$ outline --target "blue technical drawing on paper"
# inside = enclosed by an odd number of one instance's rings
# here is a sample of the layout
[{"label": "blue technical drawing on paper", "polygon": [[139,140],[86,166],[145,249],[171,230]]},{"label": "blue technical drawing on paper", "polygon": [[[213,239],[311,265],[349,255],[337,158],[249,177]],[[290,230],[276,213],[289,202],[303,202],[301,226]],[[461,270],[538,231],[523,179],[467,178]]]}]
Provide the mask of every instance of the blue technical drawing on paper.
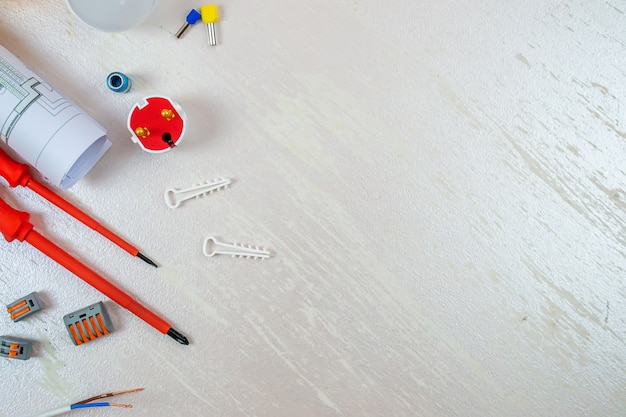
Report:
[{"label": "blue technical drawing on paper", "polygon": [[17,57],[0,45],[0,141],[4,142],[17,156],[37,170],[49,182],[64,189],[71,187],[91,169],[111,145],[106,134],[106,130],[69,99],[56,90],[43,79],[23,64]]},{"label": "blue technical drawing on paper", "polygon": [[[12,131],[27,109],[35,103],[48,114],[49,120],[61,115],[63,110],[73,106],[70,102],[44,82],[38,79],[32,74],[25,74],[19,71],[5,59],[0,56],[0,119],[2,123],[0,131],[0,137],[8,143]],[[46,120],[40,118],[46,114],[38,111],[38,124],[40,128],[48,124]],[[67,120],[78,112],[72,112],[62,117]]]}]

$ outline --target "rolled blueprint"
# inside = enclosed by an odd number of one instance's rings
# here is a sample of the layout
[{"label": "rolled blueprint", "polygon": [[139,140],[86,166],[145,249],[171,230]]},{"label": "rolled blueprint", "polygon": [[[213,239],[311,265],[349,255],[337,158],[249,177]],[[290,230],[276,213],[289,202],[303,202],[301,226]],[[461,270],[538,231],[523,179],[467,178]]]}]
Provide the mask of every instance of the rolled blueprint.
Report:
[{"label": "rolled blueprint", "polygon": [[0,139],[20,157],[45,177],[48,182],[63,189],[69,188],[82,178],[99,160],[112,144],[106,137],[106,130],[68,99],[58,92],[28,68],[16,57],[0,45]]}]

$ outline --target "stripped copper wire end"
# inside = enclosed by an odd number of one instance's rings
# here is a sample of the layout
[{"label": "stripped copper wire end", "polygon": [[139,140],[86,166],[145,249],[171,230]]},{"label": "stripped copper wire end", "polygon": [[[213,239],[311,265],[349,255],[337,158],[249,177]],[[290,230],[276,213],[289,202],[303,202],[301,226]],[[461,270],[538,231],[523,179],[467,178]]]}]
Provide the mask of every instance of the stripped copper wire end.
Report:
[{"label": "stripped copper wire end", "polygon": [[109,403],[110,406],[115,407],[128,408],[132,408],[134,407],[130,404],[123,404],[113,403]]},{"label": "stripped copper wire end", "polygon": [[[144,390],[144,388],[134,388],[136,389],[131,389],[127,390],[102,394],[74,403],[75,404],[84,404],[97,400],[105,398],[107,398],[119,395],[137,392]],[[122,405],[114,405],[117,406],[128,406],[124,408],[130,408],[133,406],[124,404]]]}]

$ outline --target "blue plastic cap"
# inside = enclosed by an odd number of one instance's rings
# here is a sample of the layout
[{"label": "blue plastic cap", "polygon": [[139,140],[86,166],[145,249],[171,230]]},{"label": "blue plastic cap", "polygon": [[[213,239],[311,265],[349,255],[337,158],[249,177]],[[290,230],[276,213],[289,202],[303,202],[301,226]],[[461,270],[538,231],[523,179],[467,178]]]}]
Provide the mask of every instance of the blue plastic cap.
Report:
[{"label": "blue plastic cap", "polygon": [[120,72],[111,72],[107,77],[107,86],[111,91],[121,93],[125,93],[129,91],[131,87],[131,82],[129,78],[124,74]]},{"label": "blue plastic cap", "polygon": [[192,25],[196,23],[200,20],[201,16],[200,12],[195,9],[192,9],[189,13],[186,18],[186,22]]}]

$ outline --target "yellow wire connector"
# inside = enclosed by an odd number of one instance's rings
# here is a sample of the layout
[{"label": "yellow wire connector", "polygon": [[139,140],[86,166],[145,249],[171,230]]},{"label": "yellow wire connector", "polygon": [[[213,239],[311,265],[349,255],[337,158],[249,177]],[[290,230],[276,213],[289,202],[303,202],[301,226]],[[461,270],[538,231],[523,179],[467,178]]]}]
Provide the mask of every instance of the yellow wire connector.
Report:
[{"label": "yellow wire connector", "polygon": [[202,20],[205,24],[216,23],[219,19],[219,13],[218,8],[216,4],[205,5],[200,7],[200,11]]},{"label": "yellow wire connector", "polygon": [[216,4],[211,4],[207,5],[200,6],[200,12],[202,21],[207,25],[208,42],[211,47],[217,45],[217,40],[216,36],[215,23],[217,23],[219,19],[219,13],[218,8]]}]

